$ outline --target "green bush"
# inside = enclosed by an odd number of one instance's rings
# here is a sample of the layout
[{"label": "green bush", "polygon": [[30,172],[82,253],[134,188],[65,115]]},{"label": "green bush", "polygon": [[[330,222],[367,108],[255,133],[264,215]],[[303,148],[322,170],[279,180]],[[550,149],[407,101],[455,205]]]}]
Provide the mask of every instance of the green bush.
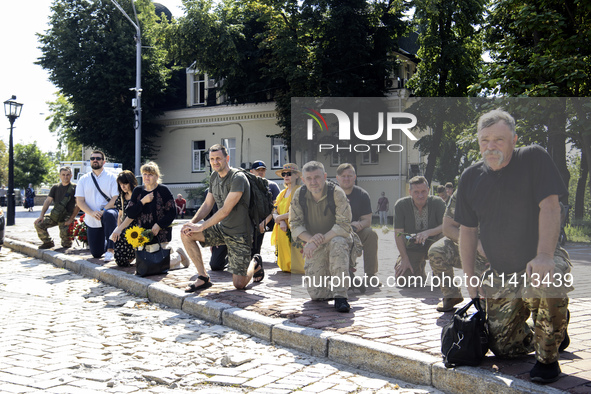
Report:
[{"label": "green bush", "polygon": [[568,241],[573,242],[591,242],[591,222],[587,221],[588,222],[584,222],[580,222],[571,224],[567,224],[565,227],[565,231],[567,236]]}]

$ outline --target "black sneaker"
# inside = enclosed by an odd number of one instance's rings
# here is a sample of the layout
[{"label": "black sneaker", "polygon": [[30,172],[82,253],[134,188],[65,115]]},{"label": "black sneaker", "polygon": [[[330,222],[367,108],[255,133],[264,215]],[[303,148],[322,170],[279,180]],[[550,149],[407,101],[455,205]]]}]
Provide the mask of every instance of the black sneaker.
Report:
[{"label": "black sneaker", "polygon": [[337,312],[344,313],[348,313],[350,310],[350,306],[348,303],[346,298],[335,298],[335,303],[334,305]]},{"label": "black sneaker", "polygon": [[568,309],[567,311],[566,317],[567,321],[567,325],[565,329],[565,335],[563,340],[559,346],[559,352],[561,352],[565,350],[570,344],[570,339],[567,331],[569,322],[570,320],[570,313]]},{"label": "black sneaker", "polygon": [[554,382],[558,380],[561,374],[561,370],[558,361],[548,364],[544,364],[538,361],[536,363],[530,372],[530,378],[532,382],[545,384]]}]

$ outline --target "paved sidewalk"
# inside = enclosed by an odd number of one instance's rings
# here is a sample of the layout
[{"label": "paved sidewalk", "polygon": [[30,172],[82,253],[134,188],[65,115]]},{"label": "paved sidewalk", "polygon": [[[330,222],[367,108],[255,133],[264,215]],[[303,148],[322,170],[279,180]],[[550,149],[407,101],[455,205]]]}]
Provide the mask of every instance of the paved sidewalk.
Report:
[{"label": "paved sidewalk", "polygon": [[[511,361],[499,359],[491,355],[477,368],[446,369],[441,363],[440,340],[441,327],[450,319],[452,312],[440,313],[435,310],[439,295],[437,290],[432,296],[419,298],[411,290],[400,290],[387,285],[364,295],[350,292],[351,314],[342,314],[335,312],[331,302],[313,302],[295,291],[301,279],[280,271],[275,264],[274,250],[269,243],[270,235],[266,236],[262,251],[266,276],[260,284],[251,285],[244,291],[234,290],[230,273],[210,271],[214,286],[196,295],[186,295],[181,289],[196,279],[197,273],[193,267],[143,279],[134,276],[134,267],[124,269],[91,257],[88,250],[77,247],[65,254],[63,249],[40,253],[35,249],[40,244],[32,225],[39,212],[30,213],[17,209],[16,225],[7,228],[6,246],[11,246],[20,251],[110,283],[133,293],[145,291],[151,300],[172,306],[209,321],[218,322],[256,336],[315,355],[323,355],[333,360],[419,384],[428,384],[447,392],[559,392],[555,389],[576,393],[591,392],[591,311],[591,290],[586,284],[591,275],[587,267],[591,265],[591,245],[567,244],[571,257],[576,290],[571,295],[569,332],[572,344],[561,356],[561,366],[564,376],[556,383],[546,386],[529,383],[529,372],[535,361],[532,355]],[[397,255],[393,234],[379,232],[379,275],[382,283],[387,284]],[[176,225],[172,243],[181,246]],[[358,259],[358,275],[362,275],[362,259]],[[57,227],[49,230],[57,241]],[[204,258],[208,261],[209,253],[204,252]]]}]

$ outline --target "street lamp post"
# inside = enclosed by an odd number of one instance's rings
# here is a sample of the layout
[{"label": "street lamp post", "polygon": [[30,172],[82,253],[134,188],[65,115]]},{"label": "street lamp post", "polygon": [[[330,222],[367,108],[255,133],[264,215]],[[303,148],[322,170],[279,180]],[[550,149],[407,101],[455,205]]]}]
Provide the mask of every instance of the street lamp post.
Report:
[{"label": "street lamp post", "polygon": [[134,126],[135,132],[135,173],[136,177],[140,175],[141,147],[141,91],[142,93],[141,84],[141,34],[134,1],[132,0],[133,9],[136,22],[134,22],[119,4],[114,0],[110,0],[124,15],[130,22],[136,30],[136,87],[129,90],[135,90],[135,98],[132,102],[132,107],[134,108],[135,122]]},{"label": "street lamp post", "polygon": [[4,111],[10,122],[9,149],[9,173],[7,197],[7,220],[6,225],[10,226],[15,224],[15,205],[14,182],[14,166],[13,143],[13,126],[15,121],[21,114],[23,104],[15,102],[16,96],[13,95],[10,99],[4,102]]}]

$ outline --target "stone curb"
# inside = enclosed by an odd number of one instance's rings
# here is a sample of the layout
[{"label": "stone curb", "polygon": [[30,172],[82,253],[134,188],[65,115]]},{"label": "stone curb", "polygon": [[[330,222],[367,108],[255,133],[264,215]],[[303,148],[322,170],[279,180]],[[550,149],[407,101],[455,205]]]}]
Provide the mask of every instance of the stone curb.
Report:
[{"label": "stone curb", "polygon": [[334,361],[375,373],[417,384],[428,385],[446,392],[477,394],[519,393],[554,394],[565,392],[549,387],[535,384],[510,376],[470,367],[446,368],[440,358],[416,351],[395,346],[377,343],[350,335],[344,335],[296,325],[285,319],[268,317],[223,303],[185,294],[183,291],[152,280],[97,265],[81,259],[51,250],[40,251],[32,244],[6,238],[4,245],[16,251],[50,263],[60,268],[64,268],[84,276],[96,279],[157,303],[181,310],[196,317],[215,324],[221,324],[256,337],[315,356],[326,357]]},{"label": "stone curb", "polygon": [[449,387],[453,387],[455,392],[462,393],[494,394],[501,393],[515,394],[520,393],[551,394],[563,394],[566,392],[547,386],[543,386],[502,374],[497,374],[475,367],[463,367],[447,369],[442,362],[432,365],[432,386],[440,390],[445,391],[449,390]]},{"label": "stone curb", "polygon": [[222,325],[223,323],[222,315],[224,310],[233,308],[227,304],[198,297],[188,297],[184,299],[181,310],[186,313],[193,315],[199,318],[212,323]]},{"label": "stone curb", "polygon": [[329,359],[362,369],[388,376],[393,376],[412,383],[426,385],[432,385],[431,368],[440,358],[416,351],[390,345],[377,343],[364,339],[348,335],[341,335],[329,338],[328,355]]},{"label": "stone curb", "polygon": [[339,334],[321,330],[297,325],[288,321],[285,321],[281,323],[273,326],[271,335],[273,343],[282,346],[289,347],[314,356],[328,357],[328,349],[329,339]]},{"label": "stone curb", "polygon": [[268,341],[272,343],[272,330],[273,326],[287,321],[287,319],[273,318],[260,315],[254,312],[233,307],[233,308],[223,310],[222,317],[223,325]]},{"label": "stone curb", "polygon": [[159,282],[154,282],[148,286],[148,298],[151,302],[163,304],[176,309],[182,310],[183,299],[187,296],[184,292],[176,288],[171,287]]}]

